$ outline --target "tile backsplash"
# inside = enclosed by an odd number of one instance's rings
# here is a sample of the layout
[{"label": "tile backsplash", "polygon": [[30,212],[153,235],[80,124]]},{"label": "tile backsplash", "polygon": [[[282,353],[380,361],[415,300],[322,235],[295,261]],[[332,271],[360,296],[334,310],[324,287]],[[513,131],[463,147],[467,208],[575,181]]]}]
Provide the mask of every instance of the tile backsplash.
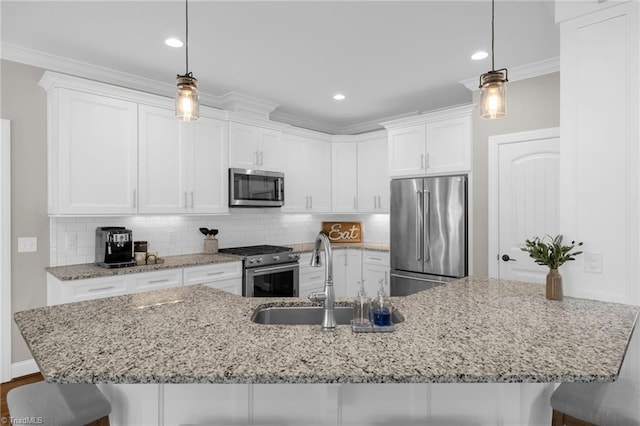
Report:
[{"label": "tile backsplash", "polygon": [[159,256],[202,253],[203,249],[203,236],[199,231],[200,227],[219,229],[218,239],[220,248],[248,245],[267,244],[278,245],[311,242],[320,230],[322,221],[361,221],[363,230],[363,240],[367,242],[389,243],[389,214],[333,215],[290,214],[266,209],[243,209],[232,211],[229,215],[217,216],[137,216],[115,217],[50,217],[50,266],[57,266],[95,262],[95,231],[98,226],[123,226],[132,230],[134,240],[148,240],[148,250],[158,252]]}]

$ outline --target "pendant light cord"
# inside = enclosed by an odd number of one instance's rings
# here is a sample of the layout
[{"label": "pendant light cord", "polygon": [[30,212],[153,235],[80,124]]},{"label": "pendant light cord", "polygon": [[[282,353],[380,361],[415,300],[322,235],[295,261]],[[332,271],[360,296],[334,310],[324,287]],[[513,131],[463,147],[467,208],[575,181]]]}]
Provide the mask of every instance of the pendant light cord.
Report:
[{"label": "pendant light cord", "polygon": [[492,0],[492,13],[491,38],[491,44],[492,64],[492,71],[495,71],[494,56],[494,26],[495,16],[494,12],[495,4],[495,0]]},{"label": "pendant light cord", "polygon": [[188,61],[189,43],[188,39],[189,40],[188,36],[189,32],[188,28],[188,0],[185,0],[185,18],[186,26],[185,24],[186,34],[185,40],[186,52],[186,68],[185,75],[188,75],[189,71]]}]

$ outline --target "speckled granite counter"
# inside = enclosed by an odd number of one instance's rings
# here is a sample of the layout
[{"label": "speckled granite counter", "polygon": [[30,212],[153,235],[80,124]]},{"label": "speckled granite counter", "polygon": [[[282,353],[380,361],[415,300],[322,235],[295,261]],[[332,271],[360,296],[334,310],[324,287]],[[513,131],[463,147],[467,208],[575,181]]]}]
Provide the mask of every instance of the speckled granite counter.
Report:
[{"label": "speckled granite counter", "polygon": [[466,278],[403,298],[390,298],[405,319],[393,333],[354,334],[348,326],[340,326],[332,333],[323,332],[319,326],[260,325],[250,322],[254,310],[261,305],[308,305],[306,299],[266,299],[244,298],[198,285],[42,308],[16,313],[14,318],[47,381],[63,383],[327,383],[474,382],[571,382],[610,381],[616,379],[638,313],[639,307],[569,298],[561,302],[545,300],[542,285],[483,279]]},{"label": "speckled granite counter", "polygon": [[158,264],[137,266],[122,268],[111,268],[111,269],[99,267],[94,264],[79,264],[46,268],[46,271],[63,281],[103,277],[144,272],[167,269],[171,269],[210,264],[222,263],[238,261],[242,261],[244,257],[227,254],[215,254],[211,255],[201,254],[192,254],[188,255],[170,256],[164,258],[164,263]]},{"label": "speckled granite counter", "polygon": [[[332,249],[344,249],[342,248],[360,249],[389,252],[389,244],[365,242],[366,243],[331,243]],[[309,252],[313,251],[314,247],[314,243],[300,243],[296,244],[287,244],[286,247],[291,247],[294,251],[301,252]]]}]

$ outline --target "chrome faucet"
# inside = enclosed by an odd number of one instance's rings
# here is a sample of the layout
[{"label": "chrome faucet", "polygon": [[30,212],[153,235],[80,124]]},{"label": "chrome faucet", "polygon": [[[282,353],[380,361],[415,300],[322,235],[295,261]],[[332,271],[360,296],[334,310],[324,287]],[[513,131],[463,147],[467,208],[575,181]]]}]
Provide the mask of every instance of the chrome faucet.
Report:
[{"label": "chrome faucet", "polygon": [[336,328],[336,323],[334,310],[335,306],[335,295],[333,283],[332,251],[328,237],[324,233],[319,233],[315,240],[315,247],[311,259],[310,265],[316,267],[322,266],[320,248],[320,244],[322,244],[325,252],[325,280],[323,292],[313,292],[308,298],[314,302],[322,302],[324,307],[324,314],[322,324],[323,331],[332,331]]}]

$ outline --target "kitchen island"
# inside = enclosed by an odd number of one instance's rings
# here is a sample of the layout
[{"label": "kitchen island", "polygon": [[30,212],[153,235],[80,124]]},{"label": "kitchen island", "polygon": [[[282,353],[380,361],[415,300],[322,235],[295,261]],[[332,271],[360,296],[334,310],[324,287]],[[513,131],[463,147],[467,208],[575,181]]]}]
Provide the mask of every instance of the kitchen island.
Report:
[{"label": "kitchen island", "polygon": [[[474,278],[466,278],[403,298],[391,298],[392,303],[405,319],[393,333],[354,334],[348,326],[338,326],[334,333],[325,333],[317,326],[262,325],[250,321],[254,311],[264,305],[309,305],[305,299],[262,299],[244,298],[201,286],[190,286],[36,309],[17,313],[15,319],[46,380],[57,383],[176,384],[211,383],[245,385],[239,393],[253,399],[251,384],[435,383],[542,383],[611,381],[616,379],[628,346],[639,307],[570,298],[560,302],[545,300],[543,285]],[[325,386],[321,393],[327,399],[332,391]]]}]

